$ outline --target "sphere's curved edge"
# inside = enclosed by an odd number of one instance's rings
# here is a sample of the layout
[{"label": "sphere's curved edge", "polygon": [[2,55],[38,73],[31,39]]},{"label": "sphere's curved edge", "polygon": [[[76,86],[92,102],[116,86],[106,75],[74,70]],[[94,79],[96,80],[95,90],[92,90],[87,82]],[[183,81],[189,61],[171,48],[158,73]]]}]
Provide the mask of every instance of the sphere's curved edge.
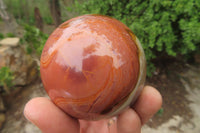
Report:
[{"label": "sphere's curved edge", "polygon": [[125,103],[121,104],[120,105],[120,106],[115,107],[119,109],[112,109],[116,111],[112,111],[108,114],[106,115],[109,117],[115,116],[116,115],[122,111],[126,108],[134,104],[140,94],[143,89],[146,77],[146,63],[145,54],[140,42],[138,38],[135,36],[136,37],[135,42],[136,40],[136,44],[138,48],[139,53],[138,57],[139,55],[139,59],[140,67],[139,76],[138,76],[139,78],[134,90],[128,97]]}]

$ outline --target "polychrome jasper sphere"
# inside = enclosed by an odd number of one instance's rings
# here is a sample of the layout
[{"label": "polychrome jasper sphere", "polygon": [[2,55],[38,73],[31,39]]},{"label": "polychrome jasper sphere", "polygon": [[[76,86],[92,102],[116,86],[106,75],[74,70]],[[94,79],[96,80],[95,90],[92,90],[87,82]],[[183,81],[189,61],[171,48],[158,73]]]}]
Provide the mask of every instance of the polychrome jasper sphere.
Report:
[{"label": "polychrome jasper sphere", "polygon": [[43,50],[40,63],[41,63],[40,68],[41,76],[44,87],[49,96],[55,104],[65,112],[75,118],[89,120],[96,120],[104,118],[108,118],[118,114],[121,112],[135,101],[143,87],[146,74],[145,56],[142,48],[137,38],[129,28],[119,21],[110,17],[99,15],[86,15],[77,17],[67,21],[62,24],[51,34],[46,43]]}]

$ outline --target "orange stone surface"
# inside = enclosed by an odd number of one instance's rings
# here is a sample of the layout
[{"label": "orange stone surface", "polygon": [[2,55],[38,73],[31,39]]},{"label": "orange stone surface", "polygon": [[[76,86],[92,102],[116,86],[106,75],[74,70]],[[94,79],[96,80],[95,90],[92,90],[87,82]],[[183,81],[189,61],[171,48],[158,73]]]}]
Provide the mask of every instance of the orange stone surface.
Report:
[{"label": "orange stone surface", "polygon": [[[42,54],[40,64],[41,62],[40,68],[41,76],[44,87],[49,96],[56,105],[68,114],[76,118],[90,120],[97,120],[102,118],[111,117],[121,111],[117,111],[126,101],[129,97],[129,102],[127,105],[131,104],[129,96],[136,88],[135,87],[138,81],[139,76],[144,76],[145,74],[140,75],[140,56],[141,51],[138,47],[135,36],[128,27],[119,21],[110,17],[99,15],[86,15],[77,17],[67,21],[62,24],[51,34],[44,47]],[[122,110],[127,107],[123,107]]]}]

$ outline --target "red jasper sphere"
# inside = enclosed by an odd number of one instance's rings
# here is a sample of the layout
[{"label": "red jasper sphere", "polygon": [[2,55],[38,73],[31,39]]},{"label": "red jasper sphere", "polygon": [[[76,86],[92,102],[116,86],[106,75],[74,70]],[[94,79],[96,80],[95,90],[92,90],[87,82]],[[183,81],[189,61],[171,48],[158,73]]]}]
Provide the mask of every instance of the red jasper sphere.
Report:
[{"label": "red jasper sphere", "polygon": [[41,62],[40,68],[41,76],[44,87],[49,96],[56,105],[68,114],[78,119],[95,120],[103,118],[107,118],[118,114],[128,106],[134,102],[139,94],[143,86],[146,74],[145,62],[145,58],[143,50],[137,38],[128,27],[119,21],[110,17],[99,15],[85,15],[83,16],[77,17],[67,21],[62,24],[51,34],[44,47],[42,54],[40,64]]}]

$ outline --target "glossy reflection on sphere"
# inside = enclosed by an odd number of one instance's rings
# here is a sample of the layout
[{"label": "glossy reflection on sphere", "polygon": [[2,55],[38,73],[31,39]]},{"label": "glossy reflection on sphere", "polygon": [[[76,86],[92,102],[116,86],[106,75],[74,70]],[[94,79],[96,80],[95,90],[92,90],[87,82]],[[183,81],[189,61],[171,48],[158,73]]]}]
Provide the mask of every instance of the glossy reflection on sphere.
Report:
[{"label": "glossy reflection on sphere", "polygon": [[141,90],[145,77],[145,60],[143,51],[137,37],[131,32],[129,28],[117,20],[109,17],[98,15],[86,15],[77,17],[63,23],[51,34],[44,47],[41,58],[41,64],[40,68],[42,81],[45,89],[53,102],[65,112],[73,117],[81,119],[94,120],[110,117],[119,113],[135,100]]}]

